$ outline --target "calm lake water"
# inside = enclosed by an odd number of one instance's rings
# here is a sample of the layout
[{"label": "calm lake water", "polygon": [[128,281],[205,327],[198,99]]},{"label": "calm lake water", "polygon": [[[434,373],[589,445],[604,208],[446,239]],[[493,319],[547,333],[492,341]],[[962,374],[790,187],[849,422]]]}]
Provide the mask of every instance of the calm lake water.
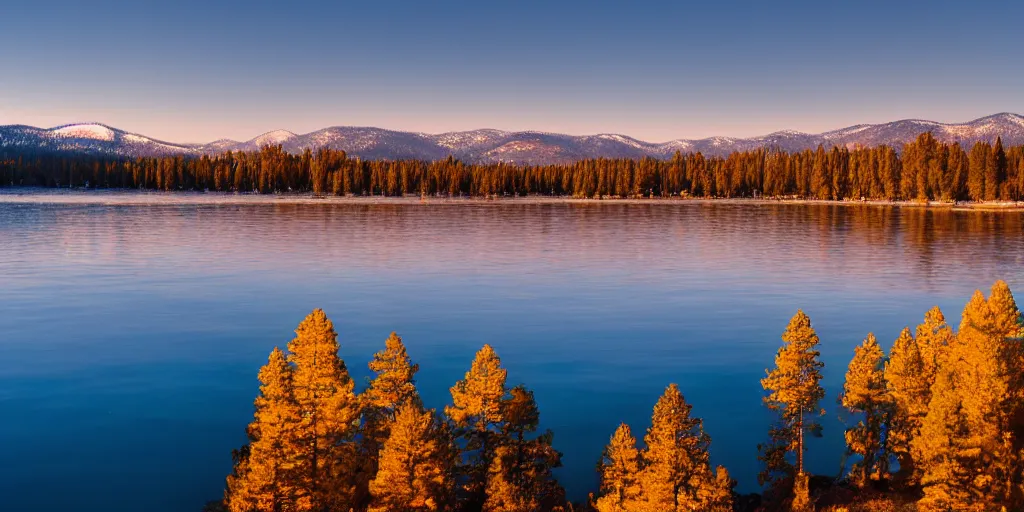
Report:
[{"label": "calm lake water", "polygon": [[448,388],[466,372],[475,352],[486,342],[494,346],[508,370],[510,384],[524,383],[536,391],[543,427],[553,429],[565,463],[558,476],[573,498],[582,498],[596,486],[594,466],[617,423],[627,421],[639,435],[648,427],[651,408],[667,384],[677,382],[712,437],[712,461],[728,466],[744,492],[757,490],[756,444],[764,439],[770,417],[761,405],[760,379],[771,362],[789,317],[803,307],[819,332],[827,393],[824,438],[810,441],[808,459],[813,472],[839,474],[844,438],[834,403],[854,347],[872,330],[887,349],[903,326],[917,324],[930,306],[940,305],[953,325],[972,291],[1002,277],[1020,294],[1024,288],[1024,213],[934,211],[869,206],[718,204],[484,204],[144,205],[8,204],[0,194],[0,489],[4,510],[194,511],[221,495],[232,449],[242,444],[257,386],[256,374],[272,347],[287,344],[297,323],[313,308],[323,307],[340,332],[341,355],[360,384],[368,375],[366,363],[392,330],[399,332],[420,369],[418,386],[428,406],[441,408],[449,401]]}]

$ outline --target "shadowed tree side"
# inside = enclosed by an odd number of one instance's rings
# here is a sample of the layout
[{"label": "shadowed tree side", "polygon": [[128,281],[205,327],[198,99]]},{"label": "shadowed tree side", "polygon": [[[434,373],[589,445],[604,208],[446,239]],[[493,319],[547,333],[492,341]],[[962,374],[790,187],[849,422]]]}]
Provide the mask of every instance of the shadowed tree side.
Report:
[{"label": "shadowed tree side", "polygon": [[535,433],[539,424],[539,411],[532,391],[520,385],[511,389],[508,397],[502,403],[504,424],[501,431],[500,444],[496,447],[494,457],[488,470],[487,495],[483,508],[484,512],[528,512],[538,510],[561,510],[565,502],[565,493],[553,476],[552,470],[561,466],[561,455],[552,445],[554,434],[549,430],[532,439],[527,438],[527,434]]}]

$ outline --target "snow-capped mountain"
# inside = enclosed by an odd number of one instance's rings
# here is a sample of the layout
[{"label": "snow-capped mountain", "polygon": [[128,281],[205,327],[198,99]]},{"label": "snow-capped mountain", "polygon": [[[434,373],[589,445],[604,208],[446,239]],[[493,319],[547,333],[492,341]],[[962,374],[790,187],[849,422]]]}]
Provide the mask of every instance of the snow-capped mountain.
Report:
[{"label": "snow-capped mountain", "polygon": [[138,156],[158,156],[182,154],[199,154],[201,150],[197,145],[170,143],[127,132],[100,123],[83,123],[59,126],[54,128],[44,129],[21,125],[12,125],[0,126],[0,151],[4,148],[20,149],[35,152],[66,152],[133,157]]},{"label": "snow-capped mountain", "polygon": [[308,149],[327,148],[344,150],[353,156],[365,159],[409,159],[436,160],[452,156],[468,162],[512,162],[526,164],[568,162],[586,158],[639,158],[644,157],[669,158],[677,151],[721,155],[734,151],[767,148],[795,151],[823,146],[870,147],[886,144],[898,148],[924,132],[931,132],[939,140],[969,145],[979,141],[993,141],[1000,135],[1006,145],[1024,144],[1024,115],[1002,113],[963,123],[943,123],[921,120],[903,120],[873,125],[858,125],[818,134],[810,134],[787,130],[751,138],[713,137],[693,140],[681,139],[660,143],[652,143],[617,134],[578,136],[531,131],[515,132],[487,129],[437,134],[405,132],[368,127],[331,127],[304,134],[297,134],[283,130],[272,131],[243,142],[224,139],[206,144],[181,144],[162,141],[96,123],[74,124],[45,129],[19,125],[0,126],[0,147],[37,152],[67,152],[128,157],[148,156],[217,154],[227,151],[253,151],[267,145],[281,145],[284,150],[295,153]]}]

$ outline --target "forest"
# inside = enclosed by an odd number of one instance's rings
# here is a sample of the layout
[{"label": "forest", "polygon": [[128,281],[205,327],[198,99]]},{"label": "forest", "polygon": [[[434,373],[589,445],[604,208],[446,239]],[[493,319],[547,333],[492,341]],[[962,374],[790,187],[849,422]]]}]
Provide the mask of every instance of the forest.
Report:
[{"label": "forest", "polygon": [[724,157],[677,153],[671,159],[587,159],[568,164],[537,165],[465,163],[451,158],[435,162],[415,161],[361,160],[348,157],[344,151],[321,149],[291,155],[278,146],[267,146],[254,153],[228,152],[217,156],[144,158],[107,158],[83,155],[0,153],[0,186],[71,187],[234,192],[239,193],[308,193],[318,196],[431,196],[516,197],[534,195],[582,198],[700,197],[705,198],[732,198],[751,197],[831,200],[948,201],[1024,201],[1024,145],[1004,148],[1000,138],[993,144],[981,142],[967,148],[937,141],[929,132],[902,147],[847,148],[835,147],[789,153],[768,148],[734,153]]},{"label": "forest", "polygon": [[260,383],[253,419],[246,431],[250,442],[233,453],[234,469],[227,479],[223,500],[207,504],[207,511],[483,511],[487,512],[580,511],[619,512],[708,511],[956,511],[1021,510],[1024,505],[1024,323],[1009,286],[997,280],[987,296],[977,290],[964,307],[958,329],[954,330],[935,306],[914,329],[905,327],[886,353],[871,332],[854,350],[839,399],[846,425],[847,473],[839,479],[804,472],[805,437],[821,435],[822,369],[818,337],[807,315],[798,310],[783,332],[778,352],[761,381],[764,406],[776,417],[758,448],[762,494],[738,495],[727,468],[712,465],[709,455],[711,436],[676,384],[669,384],[653,408],[650,425],[637,433],[626,423],[615,428],[603,453],[595,453],[597,489],[583,501],[569,502],[553,474],[561,459],[552,431],[540,431],[540,413],[532,391],[524,385],[509,386],[499,355],[487,344],[479,350],[462,379],[450,388],[451,402],[441,410],[427,409],[419,398],[415,378],[418,369],[401,338],[393,332],[368,365],[374,376],[358,393],[339,352],[338,335],[323,310],[315,310],[300,323],[286,349],[274,348],[258,375]]}]

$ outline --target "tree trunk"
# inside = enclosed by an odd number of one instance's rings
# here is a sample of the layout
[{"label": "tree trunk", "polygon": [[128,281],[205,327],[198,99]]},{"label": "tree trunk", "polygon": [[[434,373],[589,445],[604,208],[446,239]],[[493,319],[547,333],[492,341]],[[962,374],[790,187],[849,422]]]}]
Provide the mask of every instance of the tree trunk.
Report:
[{"label": "tree trunk", "polygon": [[799,415],[797,424],[798,432],[798,475],[803,475],[803,463],[804,441],[803,417],[802,406],[799,407]]}]

